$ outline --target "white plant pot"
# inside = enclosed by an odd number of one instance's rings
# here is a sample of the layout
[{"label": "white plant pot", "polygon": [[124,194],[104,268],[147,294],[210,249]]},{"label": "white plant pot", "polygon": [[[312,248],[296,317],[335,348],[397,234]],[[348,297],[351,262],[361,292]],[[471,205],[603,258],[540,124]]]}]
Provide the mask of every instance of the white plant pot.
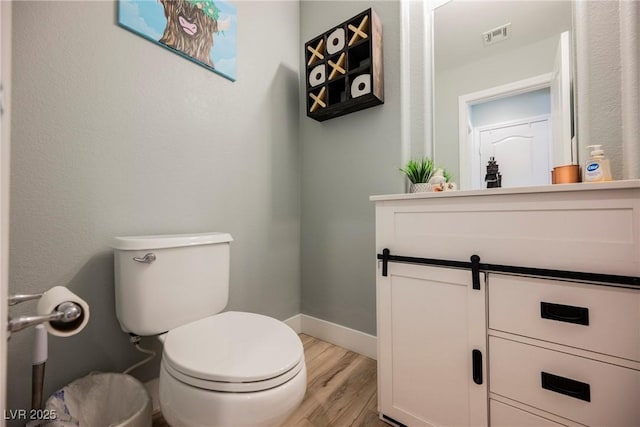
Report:
[{"label": "white plant pot", "polygon": [[410,186],[410,193],[426,192],[430,192],[432,191],[431,184],[427,183],[412,183]]}]

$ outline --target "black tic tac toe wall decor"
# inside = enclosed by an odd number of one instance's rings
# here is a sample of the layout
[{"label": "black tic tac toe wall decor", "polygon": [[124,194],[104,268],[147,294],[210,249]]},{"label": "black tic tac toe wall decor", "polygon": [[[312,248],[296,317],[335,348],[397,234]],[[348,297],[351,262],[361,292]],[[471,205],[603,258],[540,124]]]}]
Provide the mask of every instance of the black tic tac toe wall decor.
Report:
[{"label": "black tic tac toe wall decor", "polygon": [[383,61],[382,50],[382,23],[372,9],[368,9],[305,44],[306,72],[306,94],[307,116],[319,121],[323,121],[384,103]]}]

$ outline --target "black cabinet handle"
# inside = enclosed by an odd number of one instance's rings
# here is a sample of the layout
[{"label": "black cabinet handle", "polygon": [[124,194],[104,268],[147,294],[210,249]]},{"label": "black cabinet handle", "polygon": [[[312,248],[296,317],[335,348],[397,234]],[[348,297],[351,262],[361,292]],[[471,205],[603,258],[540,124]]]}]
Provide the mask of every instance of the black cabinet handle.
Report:
[{"label": "black cabinet handle", "polygon": [[583,325],[589,325],[589,312],[588,308],[557,304],[545,302],[541,302],[540,307],[541,317],[552,320]]},{"label": "black cabinet handle", "polygon": [[481,290],[480,281],[480,257],[474,254],[470,257],[472,274],[472,289],[477,290]]},{"label": "black cabinet handle", "polygon": [[545,372],[541,372],[541,384],[542,388],[574,398],[590,402],[590,385],[586,383],[555,375]]},{"label": "black cabinet handle", "polygon": [[382,260],[382,276],[387,278],[388,274],[388,266],[390,251],[388,248],[384,248],[386,249],[383,249]]},{"label": "black cabinet handle", "polygon": [[474,349],[472,352],[472,373],[473,381],[477,384],[482,384],[483,382],[482,355],[481,350]]}]

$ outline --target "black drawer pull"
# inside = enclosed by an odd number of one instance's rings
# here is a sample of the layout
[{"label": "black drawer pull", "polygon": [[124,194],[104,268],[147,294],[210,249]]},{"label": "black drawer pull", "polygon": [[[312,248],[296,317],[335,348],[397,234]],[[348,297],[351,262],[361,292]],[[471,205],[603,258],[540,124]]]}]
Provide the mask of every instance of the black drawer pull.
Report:
[{"label": "black drawer pull", "polygon": [[482,356],[481,350],[474,349],[472,352],[472,373],[473,381],[477,384],[481,385],[483,382]]},{"label": "black drawer pull", "polygon": [[541,372],[541,384],[542,388],[574,398],[590,402],[590,385],[586,383],[555,375],[545,372]]},{"label": "black drawer pull", "polygon": [[589,325],[589,312],[588,308],[557,304],[545,302],[541,302],[540,307],[541,317],[552,320],[583,325]]}]

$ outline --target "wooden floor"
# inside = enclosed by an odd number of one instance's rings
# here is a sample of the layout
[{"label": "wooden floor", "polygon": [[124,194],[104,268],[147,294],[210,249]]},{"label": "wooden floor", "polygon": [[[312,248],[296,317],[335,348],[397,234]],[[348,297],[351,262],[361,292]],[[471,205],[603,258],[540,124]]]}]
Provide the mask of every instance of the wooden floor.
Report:
[{"label": "wooden floor", "polygon": [[[388,427],[385,423],[379,420],[376,410],[377,402],[377,384],[376,361],[304,334],[299,334],[304,346],[307,371],[307,391],[303,401],[299,407],[284,424],[283,427],[345,427],[349,426]],[[168,426],[160,414],[155,414],[152,427],[164,427]]]}]

